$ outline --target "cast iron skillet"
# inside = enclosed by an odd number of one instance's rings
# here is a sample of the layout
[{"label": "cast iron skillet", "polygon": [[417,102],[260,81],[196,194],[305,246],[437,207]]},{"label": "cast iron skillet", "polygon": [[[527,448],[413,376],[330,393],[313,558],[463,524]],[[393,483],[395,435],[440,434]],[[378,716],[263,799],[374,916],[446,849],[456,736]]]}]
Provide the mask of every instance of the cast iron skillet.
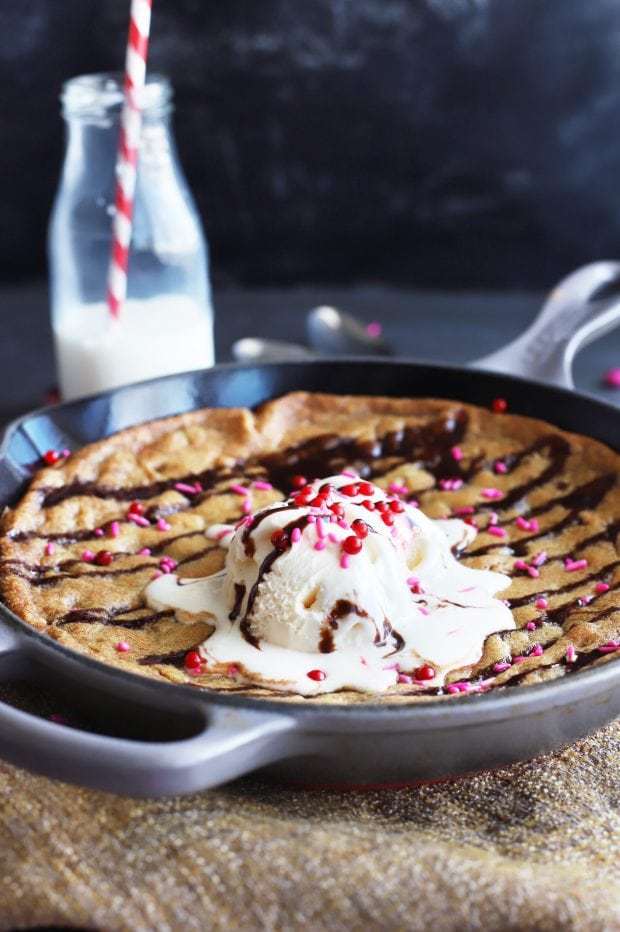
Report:
[{"label": "cast iron skillet", "polygon": [[[185,793],[213,786],[266,765],[278,777],[305,784],[339,786],[391,785],[462,774],[522,760],[566,743],[611,720],[620,713],[620,661],[543,684],[457,698],[419,706],[326,706],[209,694],[191,686],[172,685],[127,673],[76,653],[39,633],[0,605],[0,683],[24,677],[63,684],[71,690],[73,705],[99,715],[102,734],[62,726],[0,703],[0,754],[6,760],[49,776],[96,788],[138,795]],[[487,406],[497,396],[506,397],[512,411],[549,420],[560,427],[588,434],[618,449],[620,445],[620,414],[617,409],[567,390],[504,374],[406,362],[331,359],[257,365],[229,366],[157,380],[34,413],[9,426],[0,449],[0,505],[11,503],[23,492],[29,474],[26,468],[48,448],[75,448],[134,423],[203,406],[251,406],[294,389],[401,396],[439,396]],[[555,291],[528,333],[505,351],[477,364],[510,371],[511,362],[541,376],[569,383],[570,357],[578,345],[619,320],[618,298],[597,298],[620,273],[620,264],[598,263],[576,272]]]}]

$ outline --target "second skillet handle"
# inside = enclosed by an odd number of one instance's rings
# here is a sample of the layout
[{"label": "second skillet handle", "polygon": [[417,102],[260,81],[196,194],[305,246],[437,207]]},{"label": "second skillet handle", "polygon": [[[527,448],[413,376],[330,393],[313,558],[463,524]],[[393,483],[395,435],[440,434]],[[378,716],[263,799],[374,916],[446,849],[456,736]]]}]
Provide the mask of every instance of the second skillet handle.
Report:
[{"label": "second skillet handle", "polygon": [[0,701],[0,757],[17,765],[46,776],[97,789],[138,796],[155,796],[189,793],[218,785],[297,752],[298,736],[293,718],[280,713],[204,703],[175,689],[161,691],[146,679],[136,677],[134,684],[101,666],[87,666],[68,655],[38,649],[26,638],[0,621],[0,673],[3,679],[14,679],[26,670],[44,674],[46,665],[51,676],[70,688],[76,709],[96,695],[98,704],[116,704],[117,716],[141,716],[144,722],[157,722],[159,716],[176,716],[180,732],[189,736],[170,740],[132,739],[84,731],[35,716]]},{"label": "second skillet handle", "polygon": [[[533,323],[523,334],[500,350],[470,363],[472,367],[525,376],[540,381],[573,389],[572,364],[576,353],[585,345],[620,324],[620,261],[600,261],[581,267],[561,281],[553,290]],[[613,284],[617,285],[615,293],[611,294]],[[605,298],[605,289],[611,293]]]}]

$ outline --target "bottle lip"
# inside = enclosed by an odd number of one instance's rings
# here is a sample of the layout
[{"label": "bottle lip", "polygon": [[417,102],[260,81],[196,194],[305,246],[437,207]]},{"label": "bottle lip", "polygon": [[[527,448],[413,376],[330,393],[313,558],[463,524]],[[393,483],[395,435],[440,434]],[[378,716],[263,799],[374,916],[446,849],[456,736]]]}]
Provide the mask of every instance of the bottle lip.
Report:
[{"label": "bottle lip", "polygon": [[[120,115],[124,99],[123,83],[124,75],[119,72],[80,75],[72,78],[63,84],[60,96],[63,116],[67,118],[79,118],[96,120],[109,120]],[[141,107],[143,118],[160,117],[169,113],[172,108],[173,89],[168,77],[158,74],[147,74],[144,87],[141,93]]]}]

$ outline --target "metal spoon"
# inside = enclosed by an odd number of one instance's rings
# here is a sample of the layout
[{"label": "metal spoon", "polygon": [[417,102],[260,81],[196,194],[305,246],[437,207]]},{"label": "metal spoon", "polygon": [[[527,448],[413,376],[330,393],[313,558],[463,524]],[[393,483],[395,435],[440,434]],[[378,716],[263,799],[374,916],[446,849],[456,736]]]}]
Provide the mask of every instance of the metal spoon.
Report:
[{"label": "metal spoon", "polygon": [[333,355],[343,354],[392,355],[392,350],[380,336],[369,333],[366,325],[351,314],[343,312],[331,306],[320,306],[307,313],[306,325],[309,342],[316,349],[326,354]]},{"label": "metal spoon", "polygon": [[246,337],[234,342],[230,350],[235,360],[242,362],[273,361],[311,358],[317,355],[304,346],[290,342],[254,337]]}]

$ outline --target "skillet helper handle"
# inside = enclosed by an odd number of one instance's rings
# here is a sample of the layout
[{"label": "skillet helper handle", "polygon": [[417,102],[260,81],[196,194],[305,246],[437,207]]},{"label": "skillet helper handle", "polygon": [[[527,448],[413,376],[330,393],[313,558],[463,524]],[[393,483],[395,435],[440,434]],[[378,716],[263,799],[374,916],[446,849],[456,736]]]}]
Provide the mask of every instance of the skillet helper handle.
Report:
[{"label": "skillet helper handle", "polygon": [[[86,668],[87,683],[83,681],[85,668],[76,660],[58,655],[52,658],[28,644],[28,639],[0,622],[0,677],[3,681],[20,679],[27,669],[42,671],[40,664],[49,665],[49,674],[65,687],[70,687],[76,709],[96,694],[96,703],[105,710],[106,698],[118,708],[121,700],[121,716],[153,724],[162,714],[168,718],[167,732],[172,734],[172,740],[135,739],[90,732],[34,715],[0,701],[0,735],[1,757],[14,764],[45,776],[96,789],[136,796],[161,796],[194,792],[219,785],[267,764],[295,753],[294,739],[295,721],[284,714],[209,704],[179,696],[174,688],[160,690],[147,680],[131,683],[98,665]],[[187,736],[178,739],[174,734],[176,721],[176,732]]]},{"label": "skillet helper handle", "polygon": [[470,363],[471,367],[527,377],[538,381],[573,389],[572,366],[575,355],[581,348],[620,324],[620,261],[600,261],[583,266],[562,280],[553,290],[530,327],[519,337],[500,350]]}]

